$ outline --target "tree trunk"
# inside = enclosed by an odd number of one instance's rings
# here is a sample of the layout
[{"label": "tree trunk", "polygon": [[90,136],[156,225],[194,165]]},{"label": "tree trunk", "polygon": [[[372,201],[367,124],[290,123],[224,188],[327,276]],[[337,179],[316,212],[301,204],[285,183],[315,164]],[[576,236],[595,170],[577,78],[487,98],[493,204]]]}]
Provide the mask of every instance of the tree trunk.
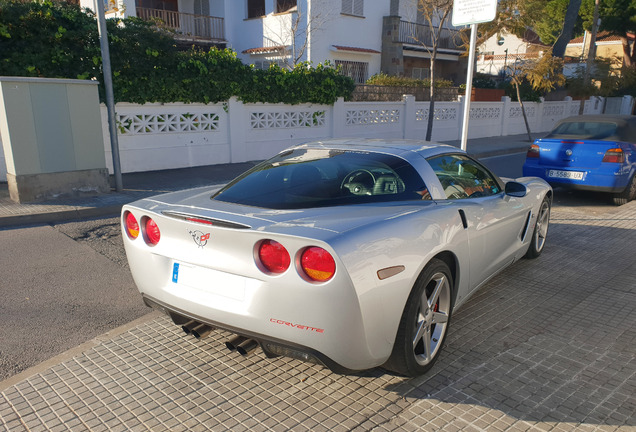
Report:
[{"label": "tree trunk", "polygon": [[526,128],[529,141],[531,142],[533,141],[531,135],[530,129],[525,110],[520,94],[520,89],[519,85],[515,83],[516,92],[519,103],[521,107],[522,113]]},{"label": "tree trunk", "polygon": [[[426,136],[425,139],[426,141],[430,141],[432,136],[432,132],[434,117],[434,109],[436,93],[434,69],[435,63],[433,55],[430,61],[430,89],[429,93],[430,95],[429,114],[427,122]],[[434,55],[436,54],[434,50]]]},{"label": "tree trunk", "polygon": [[572,38],[573,31],[578,15],[581,4],[581,0],[570,0],[566,11],[563,30],[553,47],[553,56],[563,58],[565,53],[566,47]]},{"label": "tree trunk", "polygon": [[579,110],[578,114],[581,115],[583,115],[585,106],[585,98],[582,98],[580,102]]},{"label": "tree trunk", "polygon": [[630,67],[634,64],[634,59],[636,52],[636,48],[633,48],[633,53],[630,48],[629,43],[626,37],[622,37],[623,55],[623,66]]}]

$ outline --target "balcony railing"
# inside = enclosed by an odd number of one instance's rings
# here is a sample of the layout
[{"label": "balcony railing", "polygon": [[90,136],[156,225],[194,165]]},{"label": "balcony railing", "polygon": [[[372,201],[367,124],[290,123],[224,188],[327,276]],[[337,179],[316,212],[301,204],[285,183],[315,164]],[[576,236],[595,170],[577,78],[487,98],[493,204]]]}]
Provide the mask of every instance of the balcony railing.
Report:
[{"label": "balcony railing", "polygon": [[165,10],[137,7],[136,12],[138,17],[144,20],[151,21],[159,21],[164,26],[175,31],[179,35],[195,39],[221,41],[225,41],[224,30],[224,18],[201,15]]},{"label": "balcony railing", "polygon": [[[433,48],[433,42],[431,29],[429,25],[405,21],[400,21],[398,40],[394,40],[394,42],[424,46]],[[448,49],[464,51],[462,41],[458,30],[443,28],[438,39],[438,49]]]}]

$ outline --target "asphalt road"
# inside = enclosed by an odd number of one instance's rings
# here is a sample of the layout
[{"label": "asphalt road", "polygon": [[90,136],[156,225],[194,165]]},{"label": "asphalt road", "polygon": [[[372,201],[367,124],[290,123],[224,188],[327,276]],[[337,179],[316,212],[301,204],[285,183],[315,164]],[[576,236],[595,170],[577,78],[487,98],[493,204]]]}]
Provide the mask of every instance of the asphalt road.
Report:
[{"label": "asphalt road", "polygon": [[136,319],[150,311],[141,301],[126,265],[116,220],[87,221],[56,226],[42,226],[0,230],[1,257],[0,264],[0,325],[2,330],[0,345],[0,381],[76,346],[105,332]]},{"label": "asphalt road", "polygon": [[[119,326],[125,324],[150,312],[142,303],[129,271],[123,247],[118,218],[108,218],[42,226],[0,230],[0,299],[0,325],[2,329],[0,343],[0,381]],[[573,193],[556,189],[554,205],[562,211],[585,211],[592,214],[609,214],[616,209],[603,194]],[[502,177],[520,177],[525,153],[484,159],[484,163]]]}]

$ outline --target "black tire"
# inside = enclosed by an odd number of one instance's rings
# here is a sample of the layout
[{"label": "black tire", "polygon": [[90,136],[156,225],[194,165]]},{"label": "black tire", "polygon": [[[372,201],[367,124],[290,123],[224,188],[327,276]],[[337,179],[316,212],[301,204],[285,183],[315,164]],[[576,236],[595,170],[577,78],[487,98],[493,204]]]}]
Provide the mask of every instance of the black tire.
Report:
[{"label": "black tire", "polygon": [[613,204],[618,206],[626,204],[630,201],[636,199],[636,174],[634,174],[623,192],[615,194],[612,197]]},{"label": "black tire", "polygon": [[402,315],[392,353],[384,367],[401,375],[413,377],[421,375],[428,371],[438,359],[448,332],[454,300],[452,275],[448,266],[441,260],[433,259],[425,268],[418,278],[409,296]]},{"label": "black tire", "polygon": [[537,220],[533,232],[529,248],[525,256],[526,258],[533,259],[540,256],[545,246],[548,232],[551,207],[551,203],[550,198],[546,196],[542,202],[537,216]]}]

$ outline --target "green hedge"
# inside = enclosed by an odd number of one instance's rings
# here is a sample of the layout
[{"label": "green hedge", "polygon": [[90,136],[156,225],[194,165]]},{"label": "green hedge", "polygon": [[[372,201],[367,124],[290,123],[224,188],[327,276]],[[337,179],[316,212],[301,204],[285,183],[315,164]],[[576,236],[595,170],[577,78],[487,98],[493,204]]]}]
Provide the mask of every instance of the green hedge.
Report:
[{"label": "green hedge", "polygon": [[[121,20],[107,20],[115,100],[136,103],[160,102],[213,103],[226,101],[233,95],[246,102],[286,103],[290,104],[307,103],[333,104],[338,97],[350,98],[355,85],[351,79],[340,75],[336,69],[327,64],[314,67],[302,63],[292,70],[286,70],[275,67],[262,71],[242,63],[233,51],[213,49],[207,52],[195,49],[178,51],[171,34],[137,18],[128,18]],[[63,78],[97,79],[102,83],[101,54],[95,15],[69,3],[38,2],[19,2],[0,0],[0,75]],[[103,88],[100,84],[100,95],[103,101]]]},{"label": "green hedge", "polygon": [[[372,76],[367,80],[366,84],[371,85],[376,85],[398,87],[417,87],[430,88],[431,83],[429,79],[419,79],[395,76],[380,73]],[[435,81],[435,88],[448,88],[453,87],[453,82],[448,80],[437,78]]]}]

